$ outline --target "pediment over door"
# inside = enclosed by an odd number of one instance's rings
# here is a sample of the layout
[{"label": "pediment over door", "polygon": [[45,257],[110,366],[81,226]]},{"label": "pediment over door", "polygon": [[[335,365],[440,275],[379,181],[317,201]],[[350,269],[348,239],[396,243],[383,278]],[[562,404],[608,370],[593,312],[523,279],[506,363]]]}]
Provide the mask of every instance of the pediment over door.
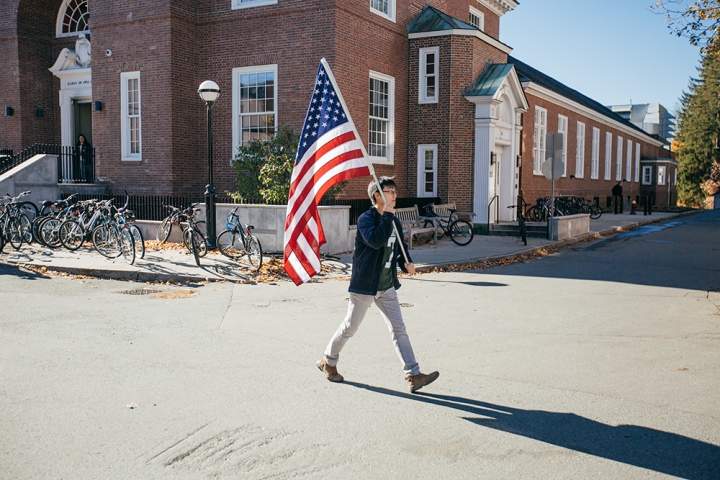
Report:
[{"label": "pediment over door", "polygon": [[[482,118],[516,125],[520,125],[519,116],[530,107],[513,64],[489,64],[480,75],[473,86],[463,93],[465,98],[476,105],[476,118]],[[505,104],[505,99],[510,99],[511,107]],[[507,108],[512,108],[515,112],[510,112]]]}]

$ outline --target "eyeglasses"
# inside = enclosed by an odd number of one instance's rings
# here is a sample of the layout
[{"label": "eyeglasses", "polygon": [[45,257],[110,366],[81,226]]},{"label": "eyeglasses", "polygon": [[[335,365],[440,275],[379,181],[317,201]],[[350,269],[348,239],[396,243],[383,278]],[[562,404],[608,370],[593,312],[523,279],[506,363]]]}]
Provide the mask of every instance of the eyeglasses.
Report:
[{"label": "eyeglasses", "polygon": [[393,190],[394,191],[387,191],[383,190],[383,194],[384,193],[392,195],[397,196],[397,192]]}]

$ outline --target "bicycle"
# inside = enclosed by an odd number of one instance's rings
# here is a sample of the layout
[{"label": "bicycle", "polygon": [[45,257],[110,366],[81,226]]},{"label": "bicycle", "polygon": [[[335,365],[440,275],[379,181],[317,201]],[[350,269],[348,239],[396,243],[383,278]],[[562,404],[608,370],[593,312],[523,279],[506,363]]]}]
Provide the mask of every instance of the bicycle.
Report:
[{"label": "bicycle", "polygon": [[16,198],[9,195],[3,197],[3,199],[10,200],[9,202],[0,206],[0,225],[2,225],[2,232],[4,239],[4,243],[10,243],[13,248],[17,250],[21,247],[24,242],[29,244],[33,242],[32,225],[27,215],[24,211],[23,206],[32,202],[20,202],[18,199],[31,193],[27,191],[20,193]]},{"label": "bicycle", "polygon": [[506,208],[517,208],[518,212],[518,217],[519,233],[516,237],[518,240],[523,242],[526,247],[527,245],[527,232],[525,222],[525,218],[522,212],[522,205],[511,205]]},{"label": "bicycle", "polygon": [[550,212],[553,212],[552,216],[555,217],[562,216],[565,214],[555,206],[551,206],[550,203],[549,198],[538,198],[535,205],[527,210],[525,216],[528,221],[539,222],[547,221],[550,216]]},{"label": "bicycle", "polygon": [[235,207],[235,209],[227,215],[226,229],[217,237],[217,245],[220,252],[229,258],[236,260],[246,255],[251,265],[255,271],[259,270],[262,264],[262,249],[259,240],[252,233],[254,226],[246,224],[241,228],[239,217],[236,213],[239,207]]},{"label": "bicycle", "polygon": [[473,228],[471,224],[465,220],[458,219],[455,209],[450,209],[450,215],[447,217],[436,214],[433,208],[435,203],[429,203],[424,207],[427,213],[424,223],[424,227],[428,227],[430,224],[434,227],[439,229],[438,240],[444,235],[449,237],[456,244],[460,246],[464,246],[470,243],[474,236]]}]

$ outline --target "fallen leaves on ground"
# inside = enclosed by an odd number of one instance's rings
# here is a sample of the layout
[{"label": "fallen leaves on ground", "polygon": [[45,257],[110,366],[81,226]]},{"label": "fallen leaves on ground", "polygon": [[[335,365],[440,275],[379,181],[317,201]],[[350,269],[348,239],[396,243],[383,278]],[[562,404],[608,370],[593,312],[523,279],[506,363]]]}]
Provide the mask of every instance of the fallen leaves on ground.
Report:
[{"label": "fallen leaves on ground", "polygon": [[151,298],[156,299],[166,299],[189,298],[193,297],[198,294],[195,290],[188,289],[184,290],[176,290],[176,291],[160,293],[151,295]]}]

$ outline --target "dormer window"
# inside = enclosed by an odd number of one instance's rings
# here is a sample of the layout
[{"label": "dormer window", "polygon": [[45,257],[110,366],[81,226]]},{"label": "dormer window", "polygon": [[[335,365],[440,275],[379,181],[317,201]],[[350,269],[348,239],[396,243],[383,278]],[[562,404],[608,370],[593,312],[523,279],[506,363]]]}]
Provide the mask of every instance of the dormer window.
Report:
[{"label": "dormer window", "polygon": [[56,36],[61,37],[76,36],[80,34],[89,34],[89,13],[87,0],[64,0],[60,8],[58,15],[56,29]]}]

